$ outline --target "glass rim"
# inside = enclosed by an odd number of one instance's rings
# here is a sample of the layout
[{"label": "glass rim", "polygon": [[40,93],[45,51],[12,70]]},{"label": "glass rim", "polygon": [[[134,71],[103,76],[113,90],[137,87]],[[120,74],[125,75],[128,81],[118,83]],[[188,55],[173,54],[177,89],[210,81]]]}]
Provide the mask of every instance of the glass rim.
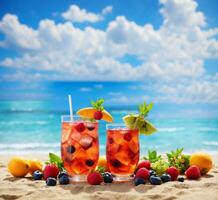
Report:
[{"label": "glass rim", "polygon": [[[125,123],[109,123],[111,124],[106,124],[106,130],[118,127],[119,129],[119,127],[122,128],[131,129],[127,127]],[[135,130],[137,129],[133,129],[131,130]],[[110,127],[110,128],[109,129],[109,127]]]},{"label": "glass rim", "polygon": [[79,121],[83,122],[87,122],[91,123],[98,124],[98,121],[89,121],[91,120],[87,118],[83,118],[77,115],[73,115],[73,121],[71,120],[71,116],[69,115],[61,115],[61,122],[79,122]]}]

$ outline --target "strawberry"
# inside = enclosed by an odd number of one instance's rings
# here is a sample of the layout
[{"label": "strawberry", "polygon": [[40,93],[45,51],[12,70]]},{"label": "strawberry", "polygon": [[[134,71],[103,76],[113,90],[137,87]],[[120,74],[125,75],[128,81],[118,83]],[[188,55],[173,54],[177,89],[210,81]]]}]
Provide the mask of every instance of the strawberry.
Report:
[{"label": "strawberry", "polygon": [[103,116],[102,111],[99,110],[95,112],[94,115],[94,119],[99,120],[101,120]]},{"label": "strawberry", "polygon": [[142,179],[147,180],[149,178],[150,174],[148,169],[144,168],[142,168],[138,169],[138,171],[136,173],[135,178],[144,178]]},{"label": "strawberry", "polygon": [[100,185],[103,181],[103,179],[100,173],[98,172],[92,172],[88,174],[87,178],[87,182],[92,185]]},{"label": "strawberry", "polygon": [[86,128],[84,124],[85,123],[78,123],[75,127],[75,129],[79,132],[83,132]]},{"label": "strawberry", "polygon": [[170,167],[166,170],[167,174],[169,174],[171,177],[171,181],[173,181],[177,180],[177,178],[179,174],[179,170],[175,167]]},{"label": "strawberry", "polygon": [[142,161],[138,164],[137,169],[144,168],[148,169],[149,171],[151,168],[151,164],[149,160],[146,160]]},{"label": "strawberry", "polygon": [[46,181],[48,177],[58,178],[57,177],[59,173],[59,170],[56,165],[52,164],[47,164],[49,165],[46,165],[43,172],[43,176]]},{"label": "strawberry", "polygon": [[197,179],[201,177],[201,173],[199,167],[195,165],[190,166],[186,171],[185,174],[188,179]]}]

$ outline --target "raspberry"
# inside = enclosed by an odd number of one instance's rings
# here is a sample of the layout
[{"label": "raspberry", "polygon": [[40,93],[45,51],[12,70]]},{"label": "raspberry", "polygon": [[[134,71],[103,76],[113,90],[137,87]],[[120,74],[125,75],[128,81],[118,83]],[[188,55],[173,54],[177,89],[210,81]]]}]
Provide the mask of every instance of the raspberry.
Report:
[{"label": "raspberry", "polygon": [[84,131],[86,127],[85,127],[84,123],[78,123],[75,127],[75,129],[79,132],[83,132]]},{"label": "raspberry", "polygon": [[132,136],[130,132],[128,132],[124,135],[124,139],[129,142],[132,138]]},{"label": "raspberry", "polygon": [[100,185],[103,181],[103,179],[100,173],[98,172],[93,172],[89,174],[88,174],[87,178],[87,182],[92,185]]}]

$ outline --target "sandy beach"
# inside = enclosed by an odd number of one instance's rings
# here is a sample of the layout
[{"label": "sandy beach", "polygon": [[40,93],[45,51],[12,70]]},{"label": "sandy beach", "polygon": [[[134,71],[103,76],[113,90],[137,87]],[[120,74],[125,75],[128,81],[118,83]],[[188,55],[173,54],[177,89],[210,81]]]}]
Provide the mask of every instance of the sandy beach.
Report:
[{"label": "sandy beach", "polygon": [[[176,182],[169,182],[156,187],[149,184],[144,185],[140,185],[136,187],[131,183],[113,184],[103,184],[98,186],[94,186],[83,183],[66,185],[64,186],[58,185],[54,187],[50,187],[46,186],[44,181],[33,181],[30,175],[24,178],[15,178],[11,176],[7,170],[7,163],[11,156],[4,155],[0,155],[0,200],[31,199],[65,199],[100,200],[144,200],[148,199],[169,200],[190,200],[218,200],[218,158],[214,159],[215,163],[213,168],[208,174],[197,181],[191,181],[186,179],[184,183]],[[46,155],[39,155],[37,156],[25,155],[25,158],[37,158],[41,160],[46,160]]]}]

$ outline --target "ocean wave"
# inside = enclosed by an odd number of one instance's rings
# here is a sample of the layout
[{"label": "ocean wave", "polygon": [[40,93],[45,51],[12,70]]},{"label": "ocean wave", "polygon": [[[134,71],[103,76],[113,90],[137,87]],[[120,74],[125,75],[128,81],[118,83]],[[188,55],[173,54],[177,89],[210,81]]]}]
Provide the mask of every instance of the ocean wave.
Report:
[{"label": "ocean wave", "polygon": [[158,131],[161,132],[178,132],[183,131],[187,128],[181,127],[177,127],[179,128],[175,127],[171,127],[169,128],[158,128]]},{"label": "ocean wave", "polygon": [[46,121],[2,121],[1,120],[0,125],[44,125],[49,123]]},{"label": "ocean wave", "polygon": [[26,150],[43,149],[49,149],[60,148],[60,143],[14,143],[10,144],[0,144],[0,151],[9,150]]},{"label": "ocean wave", "polygon": [[124,114],[138,112],[135,110],[111,110],[111,112],[110,110],[111,114]]},{"label": "ocean wave", "polygon": [[34,158],[34,155],[48,155],[49,151],[50,152],[56,153],[55,154],[60,156],[60,151],[54,150],[50,151],[52,150],[27,150],[29,151],[23,150],[18,151],[10,150],[2,150],[4,151],[0,151],[0,155],[9,155],[13,156],[18,155],[16,156],[22,155],[20,156],[27,155],[33,155]]},{"label": "ocean wave", "polygon": [[15,112],[31,112],[35,109],[32,108],[20,109],[15,108],[11,108],[10,111]]},{"label": "ocean wave", "polygon": [[[21,144],[15,143],[17,144],[0,144],[0,155],[25,155],[30,154],[34,155],[41,154],[47,154],[50,152],[52,152],[58,155],[60,155],[60,143],[35,143]],[[206,141],[202,144],[210,145],[214,145],[213,148],[211,146],[212,150],[207,148],[198,148],[197,150],[199,151],[206,152],[212,155],[217,154],[217,150],[212,149],[218,147],[218,141],[213,141],[215,142],[210,141]],[[158,154],[165,154],[174,148],[164,149],[166,148],[161,148],[161,146],[159,145],[153,145],[149,146],[149,149],[155,150],[155,148],[158,152]],[[147,155],[148,149],[148,145],[141,145],[140,148],[140,155],[141,157],[145,155]],[[100,155],[105,155],[106,151],[106,145],[101,144],[99,149]],[[197,151],[196,150],[196,149],[191,148],[186,149],[186,147],[184,153],[187,154],[191,154]]]},{"label": "ocean wave", "polygon": [[207,145],[212,146],[210,145],[214,146],[218,146],[218,141],[206,141],[202,143],[205,145]]},{"label": "ocean wave", "polygon": [[1,115],[2,114],[16,114],[20,113],[25,114],[23,113],[30,114],[50,114],[51,112],[56,115],[56,114],[58,115],[62,115],[62,114],[67,112],[63,110],[47,109],[34,109],[30,108],[26,109],[2,109],[0,108]]}]

